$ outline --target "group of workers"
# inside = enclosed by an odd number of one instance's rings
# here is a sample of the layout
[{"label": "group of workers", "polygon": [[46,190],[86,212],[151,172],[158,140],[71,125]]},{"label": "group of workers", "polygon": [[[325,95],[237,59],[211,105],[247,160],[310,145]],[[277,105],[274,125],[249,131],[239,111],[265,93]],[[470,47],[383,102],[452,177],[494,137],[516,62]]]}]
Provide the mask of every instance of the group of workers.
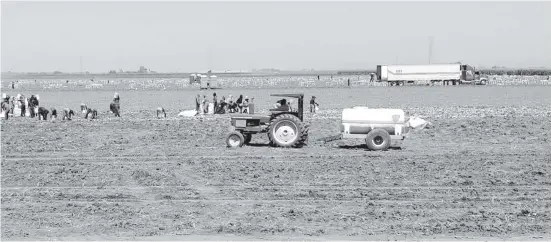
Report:
[{"label": "group of workers", "polygon": [[[57,109],[53,108],[49,109],[39,106],[39,95],[33,95],[29,98],[27,98],[23,95],[19,94],[15,97],[11,97],[5,93],[2,96],[1,110],[2,114],[1,117],[6,120],[11,116],[14,117],[19,116],[24,117],[28,116],[32,118],[38,117],[39,120],[46,120],[49,118],[56,119],[58,115]],[[110,104],[110,111],[115,114],[116,117],[120,117],[120,98],[118,93],[115,93],[114,99]],[[98,112],[96,109],[88,108],[83,102],[81,105],[81,110],[85,118],[96,119]],[[64,108],[62,111],[62,120],[71,120],[75,113],[71,108]]]},{"label": "group of workers", "polygon": [[[237,113],[248,113],[255,112],[250,108],[254,108],[254,98],[249,99],[248,96],[239,95],[235,103],[231,94],[227,99],[224,95],[219,101],[216,93],[213,93],[212,103],[210,103],[206,95],[201,96],[200,94],[197,95],[195,101],[197,114],[214,114]],[[282,99],[277,101],[274,105],[274,109],[278,111],[293,111],[291,104],[292,104],[291,100]],[[316,101],[316,97],[312,96],[310,103],[310,112],[315,113],[319,105]]]},{"label": "group of workers", "polygon": [[[49,117],[53,119],[57,118],[58,113],[55,108],[48,109],[39,106],[39,95],[31,95],[30,99],[20,94],[15,97],[11,97],[4,93],[1,105],[2,117],[7,120],[10,116],[19,116],[24,117],[29,116],[32,118],[38,117],[39,120],[47,120]],[[240,95],[234,102],[232,94],[227,99],[224,95],[219,101],[216,93],[213,93],[212,104],[205,94],[202,98],[199,94],[196,97],[196,108],[197,114],[249,113],[254,112],[251,108],[254,108],[253,99],[246,96]],[[98,114],[97,109],[88,108],[83,102],[81,105],[81,111],[85,119],[96,119]],[[282,99],[277,101],[274,105],[275,110],[288,111],[293,111],[290,100]],[[120,117],[120,96],[116,92],[114,98],[110,105],[110,110],[116,117]],[[75,114],[73,110],[65,107],[62,111],[62,120],[71,120]],[[312,96],[310,103],[310,112],[315,113],[319,104],[315,101],[316,97]],[[164,108],[157,109],[157,118],[161,115],[166,116]]]},{"label": "group of workers", "polygon": [[11,116],[22,116],[20,117],[30,116],[32,119],[38,115],[39,97],[38,95],[31,95],[28,99],[23,95],[19,94],[11,97],[7,94],[5,92],[2,96],[1,110],[2,114],[2,118],[7,119]]},{"label": "group of workers", "polygon": [[250,108],[253,104],[254,98],[249,99],[249,97],[247,96],[240,95],[234,103],[233,95],[229,95],[227,99],[224,95],[219,101],[217,94],[213,93],[212,103],[210,103],[206,95],[203,95],[203,98],[199,93],[196,97],[195,104],[196,102],[196,110],[198,114],[214,114],[237,113],[250,113]]}]

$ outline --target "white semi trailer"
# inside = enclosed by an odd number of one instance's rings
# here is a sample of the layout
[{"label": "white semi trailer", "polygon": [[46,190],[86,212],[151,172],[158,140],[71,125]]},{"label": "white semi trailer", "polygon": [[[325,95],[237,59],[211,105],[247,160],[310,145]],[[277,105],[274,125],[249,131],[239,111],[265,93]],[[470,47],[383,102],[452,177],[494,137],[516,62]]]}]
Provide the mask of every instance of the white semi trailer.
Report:
[{"label": "white semi trailer", "polygon": [[476,84],[483,85],[487,84],[487,78],[483,77],[480,77],[480,73],[470,66],[461,64],[432,64],[428,65],[378,65],[376,74],[379,82],[387,82],[392,86],[404,85],[409,83],[412,84],[421,82],[433,84],[441,82],[445,85],[454,84],[452,85],[467,84]]}]

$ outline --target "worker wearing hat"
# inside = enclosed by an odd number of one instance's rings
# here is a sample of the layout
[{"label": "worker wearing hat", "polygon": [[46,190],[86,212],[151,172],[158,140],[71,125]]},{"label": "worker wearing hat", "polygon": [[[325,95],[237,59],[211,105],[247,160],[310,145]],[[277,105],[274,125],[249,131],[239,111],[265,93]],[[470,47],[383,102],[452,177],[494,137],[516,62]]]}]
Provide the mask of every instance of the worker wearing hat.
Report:
[{"label": "worker wearing hat", "polygon": [[5,93],[2,94],[1,110],[3,117],[3,118],[7,120],[9,115],[10,109],[11,109],[9,104],[10,96]]},{"label": "worker wearing hat", "polygon": [[249,111],[249,100],[248,96],[245,96],[244,100],[242,104],[242,111],[243,109],[242,113],[247,113],[248,115]]},{"label": "worker wearing hat", "polygon": [[314,96],[313,95],[310,101],[310,111],[311,113],[315,113],[316,110],[315,109],[317,105],[319,105],[315,100],[316,97]]}]

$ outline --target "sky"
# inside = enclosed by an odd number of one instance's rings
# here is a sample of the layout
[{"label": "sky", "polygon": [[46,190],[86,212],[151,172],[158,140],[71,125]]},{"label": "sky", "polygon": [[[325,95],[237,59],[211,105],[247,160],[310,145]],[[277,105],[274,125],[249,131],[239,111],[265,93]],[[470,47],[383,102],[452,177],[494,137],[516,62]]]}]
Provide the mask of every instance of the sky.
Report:
[{"label": "sky", "polygon": [[[80,72],[82,58],[82,70],[99,73],[111,70],[137,70],[141,65],[158,72],[190,72],[208,70],[248,70],[264,68],[275,68],[285,70],[315,69],[320,70],[351,69],[372,69],[381,64],[426,64],[460,62],[480,67],[504,66],[514,68],[543,67],[551,68],[551,2],[232,2],[1,2],[1,72],[49,72],[53,71]],[[432,54],[429,59],[429,38],[433,36]]]}]

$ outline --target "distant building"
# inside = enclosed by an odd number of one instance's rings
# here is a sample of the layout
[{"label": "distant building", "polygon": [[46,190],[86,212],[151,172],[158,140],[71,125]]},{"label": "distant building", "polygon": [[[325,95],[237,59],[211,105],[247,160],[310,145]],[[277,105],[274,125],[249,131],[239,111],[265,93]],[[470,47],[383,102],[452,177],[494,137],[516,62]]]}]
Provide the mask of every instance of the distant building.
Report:
[{"label": "distant building", "polygon": [[148,69],[143,66],[140,66],[139,71],[138,69],[138,73],[147,73],[150,71]]}]

